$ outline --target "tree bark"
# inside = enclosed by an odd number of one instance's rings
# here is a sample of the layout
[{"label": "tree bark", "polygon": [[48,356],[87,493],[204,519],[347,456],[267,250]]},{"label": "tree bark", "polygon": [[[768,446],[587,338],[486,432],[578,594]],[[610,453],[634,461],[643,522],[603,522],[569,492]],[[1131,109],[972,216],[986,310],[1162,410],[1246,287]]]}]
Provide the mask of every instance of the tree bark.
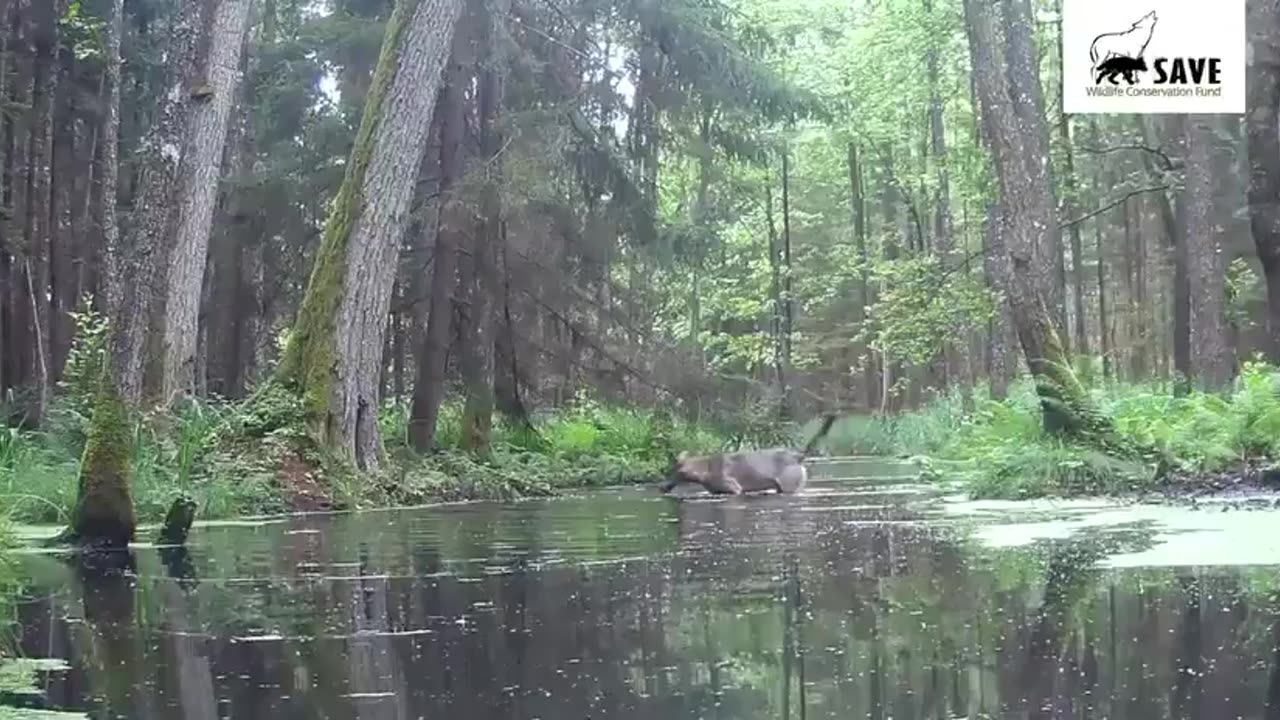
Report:
[{"label": "tree bark", "polygon": [[47,238],[36,236],[42,231],[33,202],[32,184],[37,181],[38,159],[31,142],[40,138],[41,119],[36,107],[36,74],[38,70],[36,42],[36,24],[31,0],[15,0],[9,20],[11,42],[9,53],[13,67],[10,99],[15,109],[7,122],[8,170],[5,189],[9,214],[6,234],[13,249],[12,268],[8,297],[11,314],[11,386],[21,392],[19,409],[31,425],[39,425],[47,397],[47,383],[43,372],[47,323],[47,307],[45,261]]},{"label": "tree bark", "polygon": [[1272,363],[1280,363],[1280,130],[1280,41],[1280,9],[1273,0],[1256,0],[1246,4],[1250,64],[1247,69],[1248,112],[1246,116],[1246,126],[1250,171],[1248,198],[1252,235],[1261,264],[1266,287],[1267,309],[1268,356]]},{"label": "tree bark", "polygon": [[997,257],[997,268],[1006,278],[1005,287],[1019,341],[1031,373],[1035,379],[1046,430],[1110,449],[1110,424],[1095,411],[1073,371],[1045,298],[1051,294],[1054,277],[1043,270],[1052,266],[1042,261],[1041,250],[1054,247],[1047,238],[1057,227],[1055,205],[1047,172],[1035,170],[1026,159],[1045,130],[1043,118],[1019,117],[1000,60],[991,50],[998,47],[994,14],[987,0],[965,0],[964,6],[971,56],[980,98],[980,109],[991,135],[987,139],[995,157],[996,172],[1008,229],[1003,257]]},{"label": "tree bark", "polygon": [[120,307],[119,326],[113,330],[123,333],[117,361],[120,365],[120,395],[127,406],[135,407],[141,402],[156,284],[163,269],[161,261],[165,254],[165,243],[173,229],[174,193],[178,183],[190,98],[190,79],[195,77],[200,37],[204,27],[207,1],[183,3],[181,12],[175,14],[170,29],[168,57],[173,59],[164,65],[163,89],[151,125],[141,143],[136,161],[139,173],[128,230],[118,260],[129,267],[131,282],[116,285]]},{"label": "tree bark", "polygon": [[[783,324],[782,332],[783,344],[783,362],[789,374],[792,364],[793,323],[794,321],[792,285],[792,250],[790,226],[790,182],[789,151],[784,148],[782,158],[782,213],[783,219],[782,256]],[[792,412],[790,392],[788,391],[781,397],[780,412],[780,419],[787,420]]]},{"label": "tree bark", "polygon": [[[1191,297],[1188,258],[1188,214],[1187,193],[1171,189],[1169,194],[1174,197],[1171,226],[1176,231],[1169,239],[1173,244],[1174,275],[1173,282],[1173,313],[1172,338],[1175,375],[1175,393],[1180,394],[1188,391],[1195,375],[1192,360],[1190,321],[1191,313]],[[1186,115],[1168,115],[1163,118],[1161,133],[1165,155],[1171,162],[1181,159],[1186,166],[1187,148]],[[1172,169],[1166,165],[1165,170]]]},{"label": "tree bark", "polygon": [[[997,304],[994,315],[989,324],[989,338],[987,346],[987,368],[991,397],[996,400],[1007,399],[1012,380],[1016,376],[1017,366],[1015,342],[1016,338],[1012,329],[1012,317],[1008,303],[1003,300]],[[1005,255],[1006,218],[999,202],[992,202],[987,209],[983,268],[987,287],[992,290],[1003,292],[1002,288],[1006,282],[1001,272],[1002,259]]]},{"label": "tree bark", "polygon": [[297,320],[279,369],[281,381],[302,393],[313,434],[324,446],[363,469],[375,470],[380,466],[382,450],[377,421],[379,372],[399,241],[404,231],[418,170],[428,140],[429,122],[436,100],[442,69],[463,4],[461,0],[406,0],[397,5],[388,23],[383,47],[344,181],[327,219],[323,240]]},{"label": "tree bark", "polygon": [[167,404],[194,391],[199,312],[209,242],[230,118],[240,79],[242,53],[249,22],[252,0],[219,0],[213,14],[202,75],[191,90],[197,97],[190,110],[179,173],[180,180],[177,202],[177,225],[169,258],[166,293],[159,301],[163,308],[163,369],[162,402]]},{"label": "tree bark", "polygon": [[[1135,306],[1136,301],[1135,278],[1135,250],[1133,214],[1131,210],[1134,198],[1127,198],[1119,207],[1120,221],[1123,227],[1122,255],[1123,263],[1125,298],[1127,310],[1120,315],[1124,326],[1121,335],[1125,345],[1124,350],[1128,357],[1129,380],[1137,382],[1135,361],[1137,340],[1135,329],[1138,310]],[[1118,377],[1123,373],[1117,372]]]},{"label": "tree bark", "polygon": [[1139,198],[1133,198],[1134,225],[1134,233],[1134,287],[1135,293],[1133,302],[1134,338],[1134,345],[1132,349],[1131,372],[1135,382],[1141,382],[1149,377],[1149,352],[1150,340],[1147,320],[1149,312],[1147,280],[1147,247],[1143,208],[1143,201]]},{"label": "tree bark", "polygon": [[138,254],[138,244],[120,245],[116,214],[121,65],[120,48],[125,0],[113,0],[106,26],[105,103],[101,131],[102,147],[100,210],[103,237],[106,244],[104,281],[106,288],[109,327],[108,346],[98,386],[80,472],[77,500],[71,519],[71,533],[80,543],[125,546],[135,538],[136,522],[130,490],[130,467],[133,412],[140,388],[140,367],[129,364],[135,359],[138,348],[135,335],[138,327],[146,328],[146,313],[130,317],[140,285],[146,278],[146,256]]},{"label": "tree bark", "polygon": [[416,374],[409,428],[410,442],[416,451],[425,452],[434,448],[438,414],[445,394],[448,353],[453,334],[454,292],[458,287],[457,272],[460,250],[466,222],[466,207],[455,188],[461,179],[463,168],[463,139],[466,133],[466,112],[465,89],[474,61],[468,22],[464,20],[453,42],[453,49],[437,111],[440,134],[440,208],[433,252],[433,266],[427,323],[422,345],[416,363]]},{"label": "tree bark", "polygon": [[[860,165],[856,145],[852,141],[848,145],[848,166],[850,178],[850,189],[855,239],[860,266],[859,279],[859,303],[860,323],[864,328],[870,324],[871,291],[869,259],[867,248],[867,207],[862,169]],[[872,351],[869,342],[861,347],[863,370],[863,393],[866,410],[870,411],[878,406],[878,384]],[[770,218],[771,249],[773,245],[772,217]],[[776,287],[777,280],[775,267],[774,282]]]},{"label": "tree bark", "polygon": [[1108,310],[1105,266],[1106,264],[1103,249],[1102,215],[1094,220],[1095,236],[1095,250],[1098,256],[1096,269],[1097,273],[1099,332],[1102,359],[1103,379],[1110,379],[1112,375],[1112,364],[1111,317]]},{"label": "tree bark", "polygon": [[781,248],[776,227],[773,198],[772,177],[765,183],[765,209],[768,228],[769,256],[771,275],[771,306],[770,327],[773,350],[773,358],[774,372],[780,408],[788,395],[787,372],[783,335],[783,297],[781,279]]},{"label": "tree bark", "polygon": [[[1013,115],[1023,139],[1021,160],[1026,166],[1026,172],[1039,187],[1046,187],[1053,202],[1055,189],[1043,90],[1040,79],[1040,69],[1035,40],[1035,27],[1030,0],[1000,0],[1002,5],[1005,42],[1005,69]],[[1054,200],[1047,217],[1049,224],[1037,234],[1037,245],[1031,268],[1043,290],[1045,303],[1053,318],[1057,332],[1066,350],[1067,333],[1065,293],[1066,277],[1061,229],[1058,223],[1057,204]]]},{"label": "tree bark", "polygon": [[[940,89],[939,52],[937,42],[935,38],[930,44],[926,60],[930,94],[930,150],[933,158],[936,187],[933,239],[933,250],[948,268],[956,262],[954,256],[955,242],[948,169],[948,149],[946,139],[943,102]],[[942,355],[934,360],[930,379],[944,387],[950,385],[960,374],[960,357],[957,344],[943,339]],[[924,0],[925,12],[933,16],[933,0]]]},{"label": "tree bark", "polygon": [[521,373],[516,347],[516,323],[513,317],[511,290],[511,270],[506,225],[503,219],[500,226],[500,243],[496,256],[497,265],[494,274],[499,286],[494,321],[496,327],[495,346],[494,391],[497,409],[512,427],[531,430],[533,425],[521,396]]},{"label": "tree bark", "polygon": [[493,393],[495,336],[494,308],[500,291],[496,276],[499,255],[504,238],[501,230],[503,210],[501,196],[503,139],[497,124],[505,103],[506,60],[501,48],[503,44],[504,7],[488,8],[482,45],[487,51],[478,89],[480,149],[484,165],[480,203],[480,211],[469,254],[460,259],[460,273],[462,292],[459,356],[465,393],[462,430],[462,448],[480,456],[487,456],[491,449],[492,416],[495,402]]},{"label": "tree bark", "polygon": [[1187,268],[1189,287],[1191,365],[1195,383],[1204,390],[1223,390],[1229,385],[1233,374],[1233,359],[1228,341],[1225,311],[1225,261],[1221,247],[1224,230],[1215,207],[1215,197],[1225,177],[1218,172],[1216,126],[1219,121],[1213,116],[1193,115],[1186,118],[1187,161],[1185,194],[1187,238]]}]

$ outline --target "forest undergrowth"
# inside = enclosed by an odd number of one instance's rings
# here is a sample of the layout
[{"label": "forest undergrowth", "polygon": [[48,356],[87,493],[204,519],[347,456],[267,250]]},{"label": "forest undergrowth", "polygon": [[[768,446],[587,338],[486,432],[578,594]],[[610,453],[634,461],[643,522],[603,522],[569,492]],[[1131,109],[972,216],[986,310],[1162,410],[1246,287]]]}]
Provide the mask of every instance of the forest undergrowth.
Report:
[{"label": "forest undergrowth", "polygon": [[[612,408],[587,401],[533,418],[534,432],[495,420],[491,456],[482,460],[460,449],[462,405],[445,404],[438,423],[437,452],[416,454],[408,445],[408,409],[404,403],[388,403],[379,417],[388,457],[376,474],[345,469],[310,442],[297,419],[302,415],[294,397],[270,383],[257,395],[242,402],[192,401],[170,411],[149,413],[132,429],[133,495],[140,523],[158,521],[176,497],[187,496],[199,503],[199,518],[212,519],[312,509],[375,507],[445,500],[504,499],[551,494],[562,489],[647,482],[665,473],[675,453],[719,449],[726,439],[715,431],[649,411]],[[66,396],[58,400],[40,431],[0,430],[0,516],[19,523],[65,522],[74,501],[88,417],[80,402]]]},{"label": "forest undergrowth", "polygon": [[984,387],[973,391],[967,401],[959,389],[937,398],[919,410],[895,416],[860,416],[845,418],[833,428],[826,444],[832,453],[911,456],[919,457],[926,477],[962,481],[974,499],[1008,499],[1095,495],[1128,496],[1157,493],[1181,495],[1271,484],[1280,466],[1280,368],[1258,361],[1245,363],[1230,392],[1219,394],[1196,392],[1175,396],[1172,381],[1139,383],[1095,380],[1097,373],[1082,373],[1097,409],[1112,419],[1120,439],[1141,450],[1141,459],[1124,460],[1046,435],[1034,384],[1028,379],[1014,383],[1006,400],[992,400]]}]

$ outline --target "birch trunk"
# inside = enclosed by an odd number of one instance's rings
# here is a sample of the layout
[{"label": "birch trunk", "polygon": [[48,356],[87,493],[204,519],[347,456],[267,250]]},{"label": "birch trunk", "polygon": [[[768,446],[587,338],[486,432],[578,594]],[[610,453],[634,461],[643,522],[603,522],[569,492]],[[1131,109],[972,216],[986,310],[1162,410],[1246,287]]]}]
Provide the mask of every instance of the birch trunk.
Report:
[{"label": "birch trunk", "polygon": [[382,448],[377,426],[378,386],[386,324],[400,240],[407,226],[409,209],[441,79],[441,72],[463,4],[462,0],[402,0],[389,19],[382,50],[344,181],[327,220],[323,240],[280,370],[280,379],[303,394],[313,435],[329,449],[363,469],[376,470],[381,460]]},{"label": "birch trunk", "polygon": [[199,313],[209,240],[215,208],[230,117],[240,79],[241,57],[249,22],[252,0],[219,0],[214,11],[201,85],[192,90],[201,97],[194,102],[189,115],[180,171],[177,226],[169,259],[166,290],[162,300],[164,310],[162,350],[163,371],[162,400],[166,404],[195,390],[195,375]]}]

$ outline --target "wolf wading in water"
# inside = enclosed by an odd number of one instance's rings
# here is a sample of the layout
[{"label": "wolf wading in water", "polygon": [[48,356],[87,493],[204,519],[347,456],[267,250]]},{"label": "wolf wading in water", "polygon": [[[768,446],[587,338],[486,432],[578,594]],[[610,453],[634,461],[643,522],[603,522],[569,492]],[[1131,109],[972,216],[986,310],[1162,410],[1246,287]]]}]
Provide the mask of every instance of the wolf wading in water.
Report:
[{"label": "wolf wading in water", "polygon": [[666,494],[681,483],[701,485],[711,493],[737,495],[747,493],[775,490],[780,494],[795,493],[802,489],[807,480],[807,471],[803,463],[829,431],[836,420],[836,414],[826,414],[818,431],[802,450],[784,448],[744,452],[691,456],[683,452],[677,459],[671,475],[659,487]]}]

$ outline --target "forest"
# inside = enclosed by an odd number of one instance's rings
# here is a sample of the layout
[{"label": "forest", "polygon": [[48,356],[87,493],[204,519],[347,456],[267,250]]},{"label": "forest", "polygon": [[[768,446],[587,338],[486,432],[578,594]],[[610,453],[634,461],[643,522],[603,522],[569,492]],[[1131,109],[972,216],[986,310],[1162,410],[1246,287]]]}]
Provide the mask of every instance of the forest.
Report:
[{"label": "forest", "polygon": [[13,521],[67,523],[77,539],[124,543],[179,496],[195,498],[202,516],[552,493],[560,487],[653,481],[679,452],[794,442],[818,412],[840,412],[828,453],[915,456],[923,477],[963,478],[975,496],[1139,493],[1163,486],[1270,480],[1280,440],[1280,12],[1271,1],[1248,0],[1248,112],[1244,115],[1069,115],[1063,112],[1060,0],[0,0],[0,409],[0,506]]}]

